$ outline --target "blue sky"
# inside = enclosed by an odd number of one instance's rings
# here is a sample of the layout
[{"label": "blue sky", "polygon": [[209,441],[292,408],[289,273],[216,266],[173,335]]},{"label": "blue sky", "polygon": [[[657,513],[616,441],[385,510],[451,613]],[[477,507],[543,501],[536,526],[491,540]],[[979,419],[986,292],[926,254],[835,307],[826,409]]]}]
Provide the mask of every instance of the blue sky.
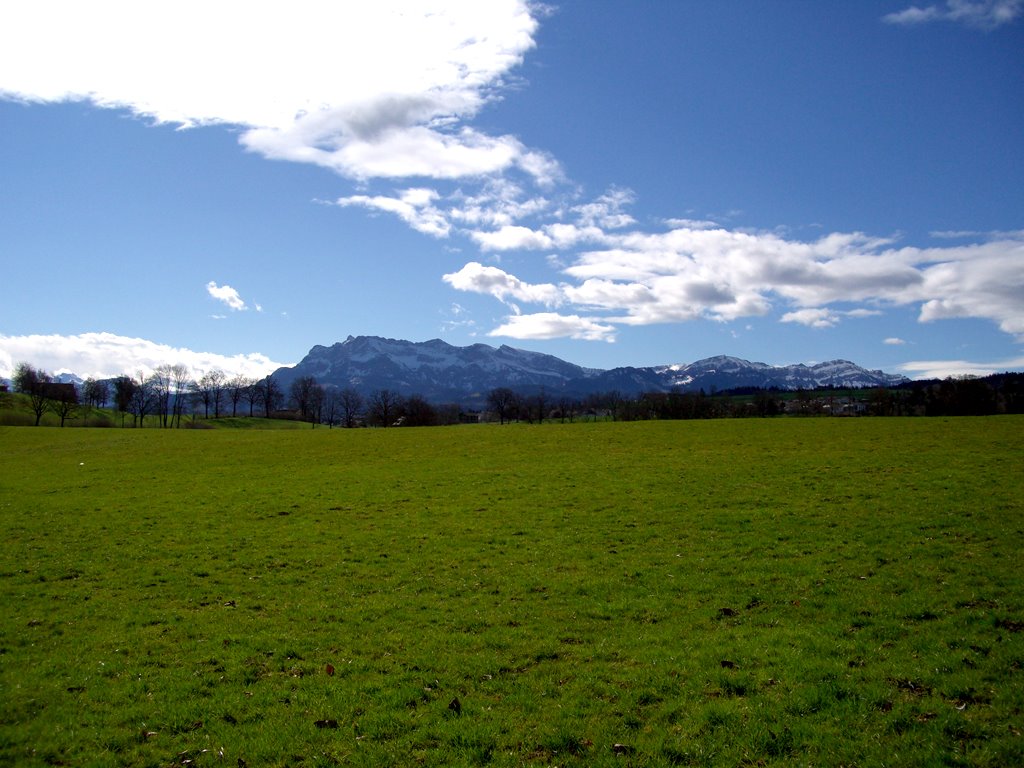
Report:
[{"label": "blue sky", "polygon": [[1024,0],[693,2],[377,2],[369,10],[342,3],[187,2],[29,5],[0,8],[0,251],[5,289],[0,304],[0,376],[23,359],[53,371],[107,376],[172,362],[256,376],[298,361],[311,347],[362,334],[517,346],[593,367],[682,363],[721,353],[777,364],[843,359],[916,377],[1024,368]]}]

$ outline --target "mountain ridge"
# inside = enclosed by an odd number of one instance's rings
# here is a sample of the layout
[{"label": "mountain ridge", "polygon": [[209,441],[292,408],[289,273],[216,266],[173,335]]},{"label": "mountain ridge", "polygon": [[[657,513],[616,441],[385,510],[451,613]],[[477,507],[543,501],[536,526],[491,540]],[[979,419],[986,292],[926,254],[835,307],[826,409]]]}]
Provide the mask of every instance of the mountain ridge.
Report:
[{"label": "mountain ridge", "polygon": [[345,341],[326,346],[314,345],[306,356],[294,366],[279,368],[271,375],[285,391],[299,377],[312,376],[322,385],[356,389],[365,394],[386,388],[404,395],[418,394],[431,401],[481,406],[492,389],[504,386],[524,394],[544,389],[551,394],[579,397],[614,389],[630,395],[643,391],[704,391],[743,388],[810,389],[833,385],[841,388],[891,386],[910,381],[907,377],[864,368],[848,360],[836,359],[810,365],[773,366],[722,354],[689,363],[642,367],[625,366],[605,370],[583,367],[548,354],[519,349],[505,345],[494,347],[481,343],[459,348],[437,338],[422,342],[349,335]]}]

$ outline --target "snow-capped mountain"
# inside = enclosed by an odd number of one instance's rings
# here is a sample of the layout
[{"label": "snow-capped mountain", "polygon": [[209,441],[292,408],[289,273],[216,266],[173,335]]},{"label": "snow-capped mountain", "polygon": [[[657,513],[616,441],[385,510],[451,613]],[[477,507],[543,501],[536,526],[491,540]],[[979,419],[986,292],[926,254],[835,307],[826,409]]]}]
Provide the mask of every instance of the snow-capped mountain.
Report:
[{"label": "snow-capped mountain", "polygon": [[752,362],[729,356],[716,356],[685,365],[674,365],[656,369],[670,384],[683,390],[719,390],[746,387],[790,390],[833,386],[846,388],[853,387],[891,386],[907,381],[906,377],[885,373],[879,370],[867,370],[847,360],[835,360],[810,365],[798,364],[778,367],[759,362]]},{"label": "snow-capped mountain", "polygon": [[807,366],[803,364],[779,367],[721,355],[688,364],[638,368],[626,367],[604,370],[584,368],[549,355],[504,346],[496,348],[483,343],[459,348],[437,339],[425,342],[413,342],[369,336],[350,337],[329,347],[317,345],[295,366],[279,369],[272,375],[284,391],[299,377],[312,376],[322,385],[353,388],[365,394],[385,388],[407,395],[418,394],[431,401],[481,405],[492,388],[507,387],[525,395],[544,388],[549,394],[579,396],[615,389],[629,396],[645,391],[718,391],[740,387],[792,389],[828,386],[845,387],[891,386],[908,380],[901,376],[866,370],[848,361],[838,360]]},{"label": "snow-capped mountain", "polygon": [[84,384],[84,380],[76,374],[67,371],[54,375],[53,381],[57,383],[73,384],[79,387]]},{"label": "snow-capped mountain", "polygon": [[506,387],[525,392],[545,387],[554,391],[563,391],[567,383],[598,372],[568,363],[554,356],[502,346],[497,348],[482,344],[458,348],[438,339],[419,343],[368,336],[351,337],[330,347],[316,346],[294,367],[280,369],[272,375],[286,389],[297,377],[312,376],[320,383],[353,388],[364,393],[386,388],[405,394],[419,394],[432,401],[470,402],[484,399],[490,390],[497,387]]}]

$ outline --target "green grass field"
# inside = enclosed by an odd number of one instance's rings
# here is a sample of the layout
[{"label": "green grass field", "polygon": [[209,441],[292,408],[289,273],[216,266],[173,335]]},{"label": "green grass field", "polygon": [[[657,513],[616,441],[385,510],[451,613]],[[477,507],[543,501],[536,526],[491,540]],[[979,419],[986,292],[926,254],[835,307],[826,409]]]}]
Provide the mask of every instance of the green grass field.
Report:
[{"label": "green grass field", "polygon": [[441,429],[245,431],[0,428],[0,764],[92,766],[564,765],[591,766],[749,765],[1024,765],[1024,471],[1024,418],[978,419],[802,419],[453,427]]}]

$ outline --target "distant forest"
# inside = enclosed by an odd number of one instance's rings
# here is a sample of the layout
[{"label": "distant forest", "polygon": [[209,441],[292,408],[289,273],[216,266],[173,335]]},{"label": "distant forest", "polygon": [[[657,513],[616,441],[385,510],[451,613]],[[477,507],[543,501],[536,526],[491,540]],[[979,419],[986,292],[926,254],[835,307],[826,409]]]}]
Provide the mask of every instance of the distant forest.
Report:
[{"label": "distant forest", "polygon": [[652,418],[705,418],[789,415],[826,416],[959,416],[1024,413],[1024,373],[1000,373],[981,378],[963,377],[905,382],[896,386],[857,389],[824,387],[812,390],[792,390],[741,388],[714,393],[647,393],[631,402],[640,409],[639,418],[644,418],[645,410],[652,413]]},{"label": "distant forest", "polygon": [[1000,373],[981,378],[963,377],[908,382],[888,388],[791,390],[746,388],[707,392],[644,392],[628,394],[613,390],[577,398],[544,389],[524,394],[502,386],[486,394],[486,407],[477,411],[449,403],[431,403],[418,394],[405,395],[387,388],[364,393],[354,389],[320,385],[313,376],[296,379],[285,393],[270,376],[261,379],[231,378],[215,370],[194,381],[183,366],[162,366],[151,374],[103,380],[89,379],[81,385],[55,382],[50,374],[24,363],[18,365],[12,380],[14,394],[0,389],[0,411],[10,414],[0,424],[49,424],[99,426],[199,427],[226,417],[248,417],[308,422],[311,426],[350,427],[438,426],[482,421],[539,423],[590,420],[708,419],[795,416],[970,416],[1024,413],[1024,373]]}]

